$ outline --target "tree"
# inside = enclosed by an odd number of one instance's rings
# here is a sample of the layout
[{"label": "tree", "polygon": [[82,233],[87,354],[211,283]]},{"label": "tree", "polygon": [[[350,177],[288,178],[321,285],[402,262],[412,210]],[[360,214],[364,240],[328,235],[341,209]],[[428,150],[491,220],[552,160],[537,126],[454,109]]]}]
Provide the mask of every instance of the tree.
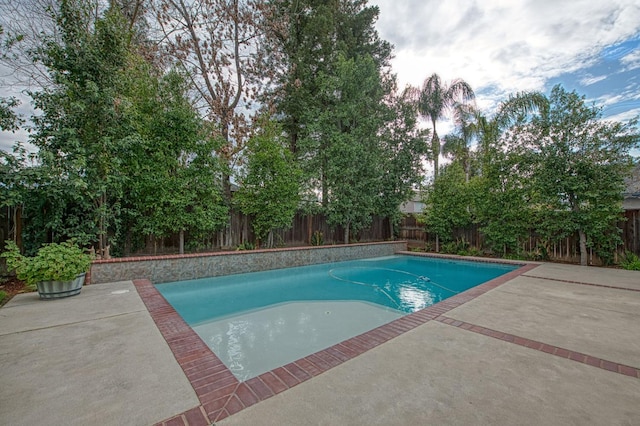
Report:
[{"label": "tree", "polygon": [[436,122],[444,117],[456,103],[463,103],[473,100],[475,97],[474,93],[469,84],[459,78],[448,84],[442,81],[438,75],[434,73],[424,81],[422,88],[419,93],[417,101],[418,105],[418,110],[422,117],[431,121],[432,127],[432,131],[431,148],[433,157],[434,171],[434,179],[437,179],[439,170],[440,140],[436,130]]},{"label": "tree", "polygon": [[58,37],[44,36],[41,46],[33,52],[34,62],[42,64],[48,71],[54,84],[31,94],[35,107],[43,112],[32,118],[35,128],[30,140],[39,148],[43,164],[60,171],[76,188],[79,194],[92,202],[91,214],[98,231],[96,237],[100,251],[108,246],[108,228],[115,223],[122,182],[119,164],[126,141],[127,121],[120,107],[122,100],[119,91],[130,53],[129,39],[126,24],[117,10],[109,9],[103,16],[95,18],[90,4],[71,0],[60,0],[59,9],[50,11],[57,25]]},{"label": "tree", "polygon": [[460,163],[452,163],[442,168],[443,172],[426,191],[424,218],[427,230],[436,234],[436,251],[439,251],[440,240],[446,242],[451,241],[453,229],[467,226],[472,223],[472,216],[468,207],[471,203],[471,193],[470,188],[465,179],[465,173]]},{"label": "tree", "polygon": [[394,237],[394,226],[402,219],[401,204],[411,199],[422,182],[423,161],[429,151],[425,141],[429,130],[419,130],[415,105],[412,101],[408,90],[404,90],[399,94],[393,93],[386,102],[390,105],[388,111],[390,118],[378,136],[382,156],[380,185],[375,212],[378,216],[389,218],[390,236]]},{"label": "tree", "polygon": [[[12,85],[17,85],[27,88],[49,85],[53,83],[51,76],[44,64],[33,61],[32,52],[40,49],[43,37],[60,40],[57,30],[55,16],[59,8],[57,0],[24,0],[20,1],[6,0],[0,0],[0,17],[4,18],[0,30],[1,41],[0,46],[0,64],[10,72]],[[89,9],[100,9],[95,1],[91,1],[92,5]]]},{"label": "tree", "polygon": [[298,207],[300,199],[299,183],[301,178],[301,172],[286,144],[279,125],[263,117],[263,125],[259,132],[250,139],[247,145],[246,162],[245,170],[239,175],[239,188],[234,198],[243,212],[252,217],[252,225],[258,242],[266,240],[266,247],[273,247],[273,230],[290,227]]},{"label": "tree", "polygon": [[250,134],[250,118],[252,107],[260,92],[261,79],[267,77],[258,73],[261,35],[258,25],[260,12],[262,8],[261,1],[245,2],[238,0],[157,0],[156,11],[163,36],[162,44],[166,52],[183,67],[190,79],[192,89],[203,110],[203,116],[214,125],[208,126],[212,133],[209,138],[221,137],[224,143],[218,147],[217,153],[226,165],[222,182],[225,201],[231,205],[231,173]]},{"label": "tree", "polygon": [[311,109],[307,112],[316,117],[314,122],[310,120],[310,137],[306,138],[304,148],[305,152],[318,152],[316,156],[310,159],[311,170],[320,170],[327,220],[330,225],[342,225],[345,230],[345,243],[349,242],[350,236],[369,224],[376,209],[376,202],[380,189],[381,170],[384,166],[379,137],[379,133],[385,124],[386,106],[382,102],[385,91],[376,64],[371,57],[348,59],[340,56],[335,74],[324,74],[320,76],[321,86],[318,94],[324,104],[332,107]]},{"label": "tree", "polygon": [[[14,97],[4,98],[6,97],[0,97],[0,131],[16,131],[22,123],[21,117],[12,110],[21,103]],[[0,62],[8,57],[8,51],[12,46],[15,43],[23,39],[21,36],[5,36],[5,31],[2,25],[0,25]]]},{"label": "tree", "polygon": [[338,77],[339,61],[367,59],[373,61],[387,93],[391,91],[389,71],[389,63],[391,56],[391,45],[379,38],[374,26],[379,12],[377,7],[368,6],[365,0],[333,0],[329,1],[309,0],[282,0],[271,2],[271,16],[266,26],[269,69],[274,73],[273,88],[268,92],[289,139],[289,145],[306,174],[304,190],[309,194],[320,192],[323,206],[327,208],[329,196],[326,169],[328,165],[323,159],[327,157],[327,140],[318,133],[319,111],[326,117],[341,100],[335,96],[323,96],[327,78]]},{"label": "tree", "polygon": [[534,224],[531,202],[531,183],[525,159],[519,151],[504,146],[499,149],[492,149],[490,160],[485,164],[482,175],[474,177],[470,181],[472,190],[475,220],[486,239],[486,243],[492,250],[505,256],[510,252],[519,252],[520,243],[528,236]]},{"label": "tree", "polygon": [[156,237],[164,237],[175,233],[179,233],[179,252],[184,253],[185,233],[196,238],[222,229],[227,220],[228,208],[224,203],[220,191],[221,169],[217,159],[213,155],[218,141],[210,139],[202,130],[202,122],[197,113],[186,97],[187,88],[183,76],[174,70],[158,79],[149,73],[148,65],[143,62],[139,75],[134,77],[130,89],[129,115],[135,118],[136,131],[133,135],[137,140],[130,146],[129,183],[123,197],[134,217],[130,218],[133,230]]},{"label": "tree", "polygon": [[306,136],[306,123],[302,116],[306,105],[314,105],[319,101],[315,96],[318,91],[320,73],[331,73],[335,68],[335,62],[340,54],[349,59],[361,56],[371,56],[379,68],[388,67],[391,53],[391,46],[387,41],[380,40],[374,27],[379,11],[377,7],[369,6],[363,0],[271,0],[268,19],[264,27],[267,35],[266,43],[268,68],[273,75],[274,87],[267,93],[275,102],[275,106],[279,112],[283,113],[283,127],[290,139],[290,149],[294,154],[298,152],[298,141]]},{"label": "tree", "polygon": [[629,172],[632,164],[629,152],[640,140],[635,121],[624,123],[603,121],[600,108],[587,105],[584,97],[574,92],[568,92],[558,85],[553,88],[548,99],[549,108],[533,118],[530,123],[514,127],[512,138],[533,156],[531,172],[536,205],[540,211],[543,222],[555,221],[562,216],[563,230],[570,233],[577,232],[579,239],[581,265],[587,265],[587,246],[593,247],[606,259],[620,239],[616,224],[620,217],[624,178]]},{"label": "tree", "polygon": [[479,113],[474,106],[466,104],[456,103],[453,108],[454,123],[456,127],[455,132],[445,136],[442,148],[442,155],[449,157],[454,161],[460,162],[465,172],[465,178],[468,183],[471,171],[471,144],[477,133],[475,120]]}]

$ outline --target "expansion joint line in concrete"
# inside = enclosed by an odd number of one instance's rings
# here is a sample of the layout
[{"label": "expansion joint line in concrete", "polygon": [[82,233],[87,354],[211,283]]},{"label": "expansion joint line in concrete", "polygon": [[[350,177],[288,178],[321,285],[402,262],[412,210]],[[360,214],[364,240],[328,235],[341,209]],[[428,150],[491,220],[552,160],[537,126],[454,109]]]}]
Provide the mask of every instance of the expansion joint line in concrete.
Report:
[{"label": "expansion joint line in concrete", "polygon": [[141,308],[140,310],[136,310],[117,314],[83,320],[76,321],[57,324],[37,328],[33,328],[26,330],[21,330],[9,333],[4,334],[0,333],[0,337],[15,334],[19,334],[28,333],[51,329],[70,326],[86,323],[96,322],[96,321],[126,316],[143,312],[147,311]]},{"label": "expansion joint line in concrete", "polygon": [[632,291],[636,292],[640,292],[640,289],[631,288],[611,285],[598,284],[576,281],[559,279],[540,276],[525,274],[521,275],[529,278],[540,279],[551,281],[582,285],[620,290]]},{"label": "expansion joint line in concrete", "polygon": [[622,364],[617,363],[582,353],[574,351],[507,333],[501,332],[474,324],[469,323],[444,316],[438,316],[435,320],[448,325],[501,340],[507,342],[522,346],[556,356],[592,366],[612,372],[636,378],[640,378],[640,369]]}]

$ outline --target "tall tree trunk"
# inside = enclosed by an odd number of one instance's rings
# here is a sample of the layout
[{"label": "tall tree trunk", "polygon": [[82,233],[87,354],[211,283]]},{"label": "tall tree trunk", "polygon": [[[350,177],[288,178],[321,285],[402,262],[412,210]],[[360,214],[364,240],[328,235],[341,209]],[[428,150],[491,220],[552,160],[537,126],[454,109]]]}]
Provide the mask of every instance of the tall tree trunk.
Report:
[{"label": "tall tree trunk", "polygon": [[432,119],[433,134],[431,143],[433,159],[434,169],[434,182],[438,175],[439,164],[440,146],[440,141],[438,135],[436,131],[436,120]]},{"label": "tall tree trunk", "polygon": [[440,235],[436,234],[436,241],[435,250],[437,254],[440,251],[439,236]]},{"label": "tall tree trunk", "polygon": [[350,224],[348,221],[346,225],[345,224],[344,235],[344,244],[349,244],[349,238]]},{"label": "tall tree trunk", "polygon": [[389,239],[391,241],[395,240],[394,231],[394,222],[391,217],[388,218],[389,226],[389,230],[390,234]]},{"label": "tall tree trunk", "polygon": [[14,208],[14,216],[13,214],[14,225],[13,229],[14,233],[14,240],[21,251],[22,251],[23,247],[22,232],[22,205],[19,205]]},{"label": "tall tree trunk", "polygon": [[184,229],[180,229],[179,234],[179,254],[184,254]]},{"label": "tall tree trunk", "polygon": [[586,242],[586,236],[585,232],[581,229],[578,231],[579,235],[580,257],[580,265],[583,266],[587,266],[588,264],[588,256]]}]

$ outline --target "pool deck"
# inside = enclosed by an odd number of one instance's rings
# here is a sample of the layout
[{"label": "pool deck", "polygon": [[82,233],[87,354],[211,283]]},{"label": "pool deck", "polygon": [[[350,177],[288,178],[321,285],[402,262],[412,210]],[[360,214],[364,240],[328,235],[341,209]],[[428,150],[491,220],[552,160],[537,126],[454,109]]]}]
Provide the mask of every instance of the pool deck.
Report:
[{"label": "pool deck", "polygon": [[85,286],[79,296],[53,301],[40,301],[35,293],[18,295],[0,310],[0,423],[10,425],[154,425],[307,425],[419,424],[530,425],[547,424],[578,425],[640,425],[640,272],[547,263],[527,266],[433,306],[244,383],[239,383],[146,280]]}]

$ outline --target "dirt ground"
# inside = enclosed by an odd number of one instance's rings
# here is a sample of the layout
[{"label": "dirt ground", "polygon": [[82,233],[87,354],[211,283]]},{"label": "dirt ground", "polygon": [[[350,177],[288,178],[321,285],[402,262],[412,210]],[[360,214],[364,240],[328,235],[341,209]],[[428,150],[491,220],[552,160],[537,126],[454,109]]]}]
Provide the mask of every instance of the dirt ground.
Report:
[{"label": "dirt ground", "polygon": [[23,282],[14,277],[0,277],[0,291],[4,291],[7,295],[4,299],[0,301],[0,306],[6,304],[11,298],[17,294],[29,292],[34,291],[26,287]]}]

